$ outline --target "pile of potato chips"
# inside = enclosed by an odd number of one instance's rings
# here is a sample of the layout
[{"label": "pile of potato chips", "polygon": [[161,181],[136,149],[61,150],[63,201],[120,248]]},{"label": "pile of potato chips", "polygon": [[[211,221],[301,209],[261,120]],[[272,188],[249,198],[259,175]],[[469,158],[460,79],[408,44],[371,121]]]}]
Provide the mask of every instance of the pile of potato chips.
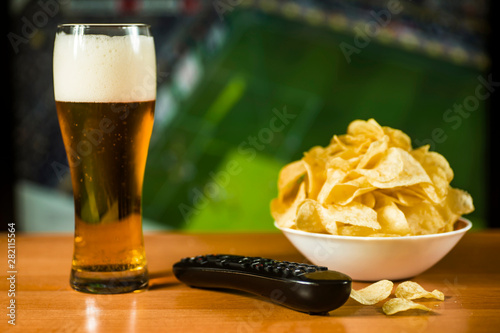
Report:
[{"label": "pile of potato chips", "polygon": [[[417,283],[412,281],[405,281],[398,285],[395,292],[395,298],[392,298],[383,304],[382,310],[387,315],[392,315],[396,313],[413,309],[417,309],[425,311],[431,311],[431,309],[421,304],[414,302],[415,299],[428,298],[444,301],[445,299],[444,295],[441,291],[435,290],[431,292],[427,291]],[[393,287],[393,282],[388,280],[381,280],[360,290],[356,290],[352,289],[350,297],[363,305],[373,305],[388,298],[391,294]]]},{"label": "pile of potato chips", "polygon": [[430,151],[427,145],[413,150],[409,136],[399,130],[379,125],[375,120],[371,119],[367,121],[355,120],[348,126],[347,135],[334,135],[328,147],[315,146],[305,153],[302,159],[286,165],[280,172],[278,183],[278,197],[271,202],[271,212],[279,227],[293,228],[310,232],[357,236],[398,236],[430,234],[451,231],[456,221],[460,216],[474,211],[472,199],[469,193],[449,186],[453,176],[453,172],[445,158],[438,153]]}]

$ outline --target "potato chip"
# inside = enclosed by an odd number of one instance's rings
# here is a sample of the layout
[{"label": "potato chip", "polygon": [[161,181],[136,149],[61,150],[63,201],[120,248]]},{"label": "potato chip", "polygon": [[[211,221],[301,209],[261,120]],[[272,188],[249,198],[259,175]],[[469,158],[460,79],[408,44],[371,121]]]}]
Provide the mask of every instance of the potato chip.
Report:
[{"label": "potato chip", "polygon": [[429,145],[413,149],[410,138],[404,132],[386,126],[382,127],[373,118],[366,121],[356,119],[348,125],[346,134],[333,136],[327,147],[316,146],[305,152],[302,159],[285,165],[280,172],[278,182],[278,197],[271,202],[271,213],[279,226],[293,228],[311,232],[326,232],[339,235],[395,237],[410,235],[423,235],[451,231],[459,217],[474,210],[472,198],[467,192],[450,187],[454,174],[448,162],[440,153],[429,151]]},{"label": "potato chip", "polygon": [[[348,206],[334,205],[330,205],[324,206],[314,200],[306,199],[298,206],[296,224],[297,228],[304,231],[315,232],[322,232],[327,231],[332,234],[337,234],[337,222],[366,227],[373,229],[381,229],[376,219],[376,212],[367,207],[358,203],[354,203]],[[370,209],[372,213],[365,211]]]},{"label": "potato chip", "polygon": [[397,234],[385,233],[373,233],[367,236],[372,237],[400,237],[405,235],[403,235]]},{"label": "potato chip", "polygon": [[464,191],[457,189],[451,188],[446,199],[442,204],[436,207],[445,222],[445,226],[443,227],[443,231],[445,232],[454,230],[454,223],[462,214],[466,214],[473,211],[474,207],[470,196]]},{"label": "potato chip", "polygon": [[448,193],[445,204],[451,211],[458,215],[467,214],[474,211],[474,207],[471,196],[465,191],[459,189],[451,188]]},{"label": "potato chip", "polygon": [[386,191],[383,193],[390,196],[393,198],[394,202],[401,206],[405,206],[409,207],[420,203],[426,198],[423,198],[410,188],[402,188],[404,189],[399,189]]},{"label": "potato chip", "polygon": [[431,177],[434,173],[442,172],[444,178],[448,184],[452,180],[454,176],[453,171],[450,166],[447,160],[440,154],[436,152],[429,151],[430,145],[426,145],[411,151],[411,155],[417,160]]},{"label": "potato chip", "polygon": [[306,171],[304,163],[300,160],[290,163],[281,169],[278,180],[278,189],[279,193],[282,198],[299,187],[300,183],[300,179],[305,175]]},{"label": "potato chip", "polygon": [[327,232],[322,222],[324,220],[324,216],[319,216],[323,213],[320,209],[322,208],[320,204],[313,200],[307,199],[298,205],[297,212],[296,225],[297,229],[310,232],[316,232],[320,233]]},{"label": "potato chip", "polygon": [[380,139],[385,135],[384,131],[377,122],[373,119],[369,119],[368,121],[356,120],[352,121],[348,126],[347,133],[348,135],[364,137],[369,137],[375,139]]},{"label": "potato chip", "polygon": [[393,298],[383,304],[382,308],[383,312],[387,315],[392,315],[399,312],[406,311],[412,309],[418,309],[426,311],[431,311],[431,309],[425,306],[404,298]]},{"label": "potato chip", "polygon": [[344,173],[354,168],[359,162],[359,158],[344,159],[344,158],[340,156],[337,156],[327,161],[325,166],[328,174],[328,171],[343,171]]},{"label": "potato chip", "polygon": [[362,177],[346,182],[342,184],[337,184],[333,186],[327,196],[324,200],[323,203],[333,203],[343,205],[347,205],[351,203],[355,198],[359,196],[369,192],[375,189],[375,187],[371,186],[366,181],[365,177]]},{"label": "potato chip", "polygon": [[361,157],[356,167],[358,169],[370,169],[374,167],[378,162],[387,150],[388,146],[389,137],[384,137],[380,140],[372,142],[365,153]]},{"label": "potato chip", "polygon": [[349,236],[372,236],[376,232],[374,229],[366,227],[352,225],[340,223],[338,225],[337,233],[338,235]]},{"label": "potato chip", "polygon": [[384,203],[381,207],[376,210],[377,216],[378,221],[381,227],[381,232],[386,234],[407,235],[411,233],[409,225],[404,214],[394,202],[387,197],[384,197],[384,199],[378,200]]},{"label": "potato chip", "polygon": [[386,280],[381,280],[357,291],[351,288],[350,297],[364,305],[372,305],[377,303],[389,297],[393,288],[393,282]]},{"label": "potato chip", "polygon": [[[368,182],[373,186],[377,186],[372,183],[377,182],[384,183],[394,181],[404,170],[404,162],[400,156],[399,152],[396,148],[386,149],[386,150],[378,155],[377,158],[372,159],[373,165],[366,165],[362,167],[359,166],[354,170],[352,172],[366,177]],[[391,184],[385,187],[393,187]]]},{"label": "potato chip", "polygon": [[446,223],[439,211],[436,207],[424,202],[419,203],[410,207],[401,207],[413,235],[421,235],[438,233],[445,227]]},{"label": "potato chip", "polygon": [[422,184],[417,184],[410,189],[419,196],[425,201],[430,201],[430,204],[438,204],[438,205],[443,201],[444,197],[439,195],[440,191],[440,190],[435,187],[433,183],[420,183]]},{"label": "potato chip", "polygon": [[316,199],[326,179],[325,162],[320,156],[321,154],[320,147],[315,147],[310,151],[304,154],[303,161],[305,168],[307,172],[306,182],[307,186],[307,194],[308,198],[312,199]]},{"label": "potato chip", "polygon": [[272,215],[275,220],[280,227],[291,228],[295,227],[295,221],[297,210],[297,208],[306,198],[305,182],[301,182],[296,192],[285,199],[279,197],[271,201],[271,207]]},{"label": "potato chip", "polygon": [[403,149],[407,151],[410,151],[412,147],[411,144],[411,140],[409,136],[400,130],[391,128],[386,126],[382,126],[383,130],[385,134],[390,138],[389,142],[394,146]]},{"label": "potato chip", "polygon": [[400,283],[397,287],[395,292],[395,296],[399,298],[403,298],[411,300],[421,298],[434,298],[443,301],[444,299],[444,294],[438,290],[434,290],[431,292],[427,291],[417,283],[412,281],[407,281]]},{"label": "potato chip", "polygon": [[[423,183],[430,183],[431,181],[424,169],[407,151],[394,147],[388,148],[388,150],[386,155],[379,168],[381,176],[378,178],[368,178],[371,185],[381,189],[398,187],[399,186],[408,186]],[[390,172],[399,171],[397,175],[391,179],[389,179]],[[402,164],[402,169],[399,168]]]},{"label": "potato chip", "polygon": [[[375,229],[381,229],[380,225],[377,220],[377,216],[376,212],[372,209],[360,203],[356,202],[352,202],[348,205],[327,205],[328,214],[324,216],[332,221],[339,222],[356,226],[360,226]],[[327,221],[323,222],[326,223]]]},{"label": "potato chip", "polygon": [[361,195],[356,198],[355,199],[355,200],[368,207],[373,209],[375,207],[376,201],[375,196],[373,192],[368,192],[366,193]]},{"label": "potato chip", "polygon": [[333,201],[329,199],[329,197],[334,187],[345,178],[346,174],[346,173],[341,170],[337,169],[328,169],[327,172],[327,177],[325,182],[320,192],[317,197],[317,200],[321,203],[326,203],[329,201]]}]

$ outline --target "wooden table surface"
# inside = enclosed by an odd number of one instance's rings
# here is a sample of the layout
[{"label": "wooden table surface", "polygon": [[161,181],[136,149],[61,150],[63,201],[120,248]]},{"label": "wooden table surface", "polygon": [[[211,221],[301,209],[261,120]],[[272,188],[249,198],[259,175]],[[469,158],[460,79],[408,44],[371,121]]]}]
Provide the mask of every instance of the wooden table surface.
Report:
[{"label": "wooden table surface", "polygon": [[[469,232],[445,258],[428,271],[412,279],[428,290],[438,289],[444,292],[446,301],[418,301],[433,309],[432,314],[414,310],[386,317],[381,310],[382,304],[363,306],[350,298],[344,306],[324,316],[312,316],[294,311],[245,293],[194,289],[180,283],[172,274],[171,265],[181,257],[209,253],[227,253],[261,256],[293,261],[305,260],[281,234],[207,234],[151,233],[144,235],[151,279],[149,290],[139,293],[115,295],[91,295],[73,291],[68,284],[72,252],[72,234],[30,235],[16,234],[16,274],[8,273],[7,234],[0,234],[1,253],[0,292],[0,332],[159,332],[163,331],[174,332],[359,332],[498,332],[500,325],[500,231],[493,231]],[[15,326],[9,324],[9,306],[11,299],[15,299]],[[368,284],[354,281],[353,288],[358,289]],[[11,285],[8,279],[12,274],[16,284]],[[9,296],[9,290],[14,287],[15,297]]]}]

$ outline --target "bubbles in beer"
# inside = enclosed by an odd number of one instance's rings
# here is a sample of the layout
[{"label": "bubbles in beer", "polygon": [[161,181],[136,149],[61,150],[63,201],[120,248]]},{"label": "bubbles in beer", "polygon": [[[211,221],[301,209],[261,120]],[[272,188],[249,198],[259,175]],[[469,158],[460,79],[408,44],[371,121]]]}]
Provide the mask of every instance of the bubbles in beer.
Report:
[{"label": "bubbles in beer", "polygon": [[156,99],[156,65],[153,37],[140,35],[124,36],[86,35],[70,35],[58,32],[54,49],[54,83],[55,97],[56,101],[77,102],[129,102],[150,101]]}]

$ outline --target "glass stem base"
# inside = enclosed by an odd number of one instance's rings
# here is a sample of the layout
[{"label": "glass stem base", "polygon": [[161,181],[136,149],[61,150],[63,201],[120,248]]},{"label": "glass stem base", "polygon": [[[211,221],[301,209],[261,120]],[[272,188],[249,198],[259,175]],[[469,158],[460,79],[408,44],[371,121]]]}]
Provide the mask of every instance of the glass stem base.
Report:
[{"label": "glass stem base", "polygon": [[95,294],[116,294],[142,291],[147,289],[149,280],[148,276],[148,272],[146,268],[141,270],[127,271],[100,271],[95,269],[91,270],[79,269],[72,268],[70,278],[70,285],[76,291]]}]

